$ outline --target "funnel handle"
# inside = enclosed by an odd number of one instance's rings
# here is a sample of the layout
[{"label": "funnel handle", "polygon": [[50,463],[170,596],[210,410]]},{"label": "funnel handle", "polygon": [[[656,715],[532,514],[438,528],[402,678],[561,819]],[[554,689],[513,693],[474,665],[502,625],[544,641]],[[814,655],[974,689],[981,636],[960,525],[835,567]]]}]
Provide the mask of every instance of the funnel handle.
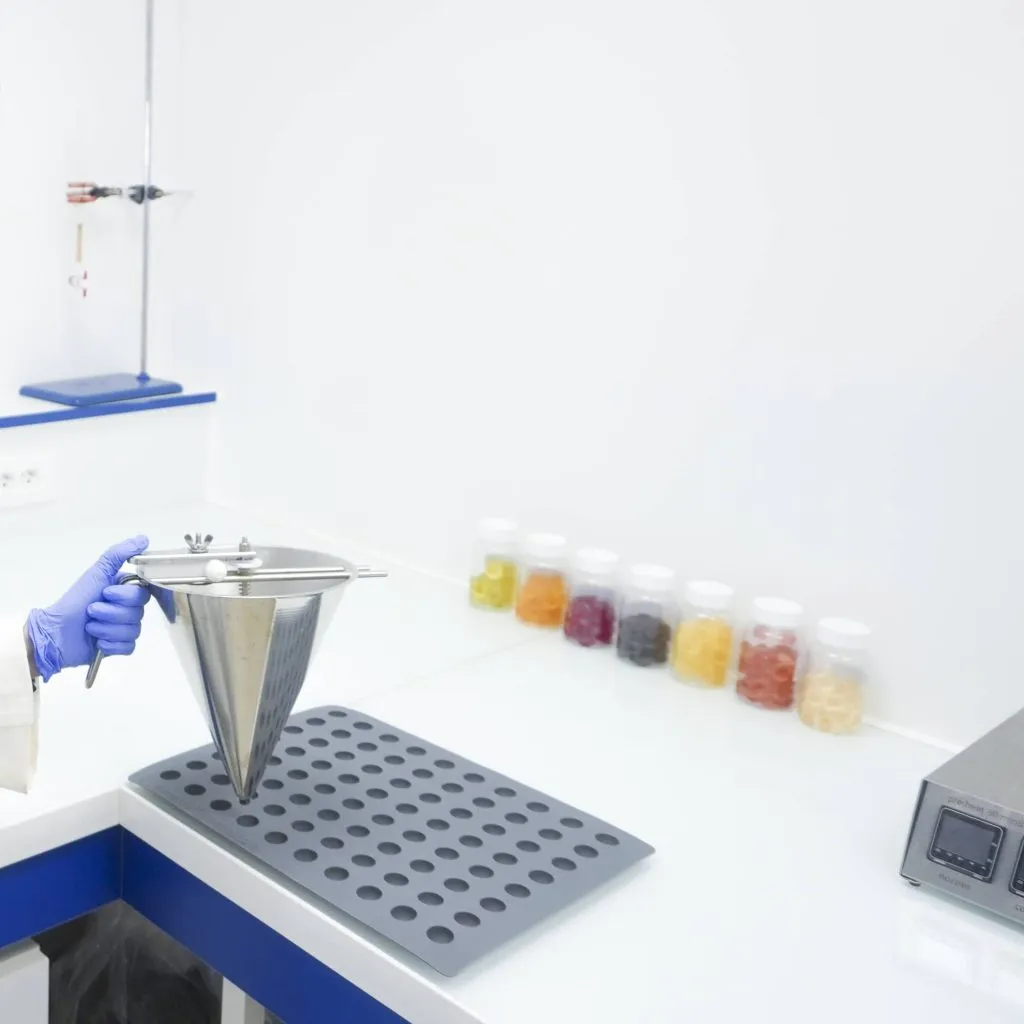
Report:
[{"label": "funnel handle", "polygon": [[[105,655],[98,648],[90,664],[86,675],[85,684],[85,689],[91,689],[95,682],[101,665]],[[126,576],[119,581],[120,584],[133,584],[141,586],[145,585],[145,581],[138,575],[132,574]]]},{"label": "funnel handle", "polygon": [[103,651],[98,650],[89,666],[85,681],[85,689],[91,689],[96,679],[99,669],[104,657]]}]

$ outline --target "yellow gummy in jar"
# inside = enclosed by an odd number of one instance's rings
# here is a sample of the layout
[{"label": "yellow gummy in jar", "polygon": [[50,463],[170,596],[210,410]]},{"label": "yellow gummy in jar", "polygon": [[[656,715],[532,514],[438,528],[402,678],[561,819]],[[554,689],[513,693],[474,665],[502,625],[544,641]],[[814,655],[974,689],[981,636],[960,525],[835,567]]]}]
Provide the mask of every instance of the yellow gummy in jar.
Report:
[{"label": "yellow gummy in jar", "polygon": [[671,663],[676,673],[682,678],[721,688],[725,683],[732,651],[733,633],[730,624],[722,619],[698,618],[682,623],[677,629],[672,645]]},{"label": "yellow gummy in jar", "polygon": [[517,579],[517,566],[514,561],[495,557],[488,557],[485,561],[484,571],[470,579],[470,602],[478,607],[499,610],[510,610],[515,603]]},{"label": "yellow gummy in jar", "polygon": [[568,600],[568,589],[564,578],[560,573],[546,572],[532,572],[524,579],[517,598],[516,609],[517,617],[526,624],[547,627],[557,627],[562,625]]},{"label": "yellow gummy in jar", "polygon": [[799,688],[797,703],[798,714],[803,723],[824,732],[839,734],[856,731],[861,724],[862,710],[862,686],[858,680],[828,672],[820,671],[806,675]]}]

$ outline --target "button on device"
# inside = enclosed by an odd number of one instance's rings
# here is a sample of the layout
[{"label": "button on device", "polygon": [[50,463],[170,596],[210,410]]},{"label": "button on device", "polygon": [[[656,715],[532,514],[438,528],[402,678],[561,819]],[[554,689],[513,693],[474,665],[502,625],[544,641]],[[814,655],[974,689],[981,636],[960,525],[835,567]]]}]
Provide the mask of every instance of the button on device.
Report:
[{"label": "button on device", "polygon": [[1022,841],[1020,850],[1014,871],[1009,886],[1010,890],[1018,895],[1024,896],[1024,841]]},{"label": "button on device", "polygon": [[[1003,827],[963,813],[944,806],[940,811],[928,853],[928,859],[983,882],[991,882],[1000,848],[1005,832]],[[1024,889],[1024,872],[1019,858],[1013,885],[1017,884],[1019,874],[1022,889]]]}]

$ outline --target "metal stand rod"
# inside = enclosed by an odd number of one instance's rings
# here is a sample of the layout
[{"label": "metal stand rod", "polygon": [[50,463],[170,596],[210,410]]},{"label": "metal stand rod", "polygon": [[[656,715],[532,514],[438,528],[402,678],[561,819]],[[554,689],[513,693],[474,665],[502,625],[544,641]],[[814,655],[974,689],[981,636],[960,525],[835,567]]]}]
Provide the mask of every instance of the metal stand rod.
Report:
[{"label": "metal stand rod", "polygon": [[251,551],[241,551],[237,548],[224,547],[220,548],[211,547],[207,551],[169,554],[159,553],[137,555],[132,557],[129,561],[132,566],[148,566],[166,564],[170,565],[182,563],[203,564],[213,559],[217,559],[229,563],[255,561],[256,555]]},{"label": "metal stand rod", "polygon": [[142,212],[141,307],[140,365],[139,381],[148,381],[148,350],[150,254],[151,205],[150,194],[152,182],[153,102],[154,24],[154,0],[146,0],[145,53],[145,103],[143,162],[144,190],[142,196]]},{"label": "metal stand rod", "polygon": [[227,583],[300,582],[346,580],[354,577],[359,579],[384,578],[388,575],[387,571],[364,568],[356,568],[354,573],[344,568],[313,568],[257,569],[247,570],[243,568],[231,569],[223,579],[211,579],[205,576],[153,577],[145,577],[146,582],[165,587],[178,586],[210,586]]},{"label": "metal stand rod", "polygon": [[229,578],[248,579],[255,582],[266,581],[275,581],[279,582],[345,579],[352,575],[359,579],[386,578],[389,574],[384,570],[377,570],[363,566],[358,566],[353,574],[346,569],[332,568],[309,568],[259,569],[250,572],[242,569],[229,574]]}]

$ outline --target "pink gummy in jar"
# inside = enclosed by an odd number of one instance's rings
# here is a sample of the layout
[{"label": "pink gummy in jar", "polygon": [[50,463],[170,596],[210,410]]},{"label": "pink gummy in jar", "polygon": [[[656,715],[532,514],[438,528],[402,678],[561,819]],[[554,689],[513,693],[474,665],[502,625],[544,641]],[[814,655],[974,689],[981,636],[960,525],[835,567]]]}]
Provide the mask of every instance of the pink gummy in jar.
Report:
[{"label": "pink gummy in jar", "polygon": [[595,595],[574,597],[569,605],[564,624],[564,631],[566,638],[586,647],[611,645],[614,636],[616,616],[615,607],[611,600]]},{"label": "pink gummy in jar", "polygon": [[798,641],[795,632],[771,633],[763,626],[756,626],[749,639],[742,643],[738,665],[737,692],[739,696],[758,706],[770,709],[787,709],[793,705],[795,677],[798,656],[797,645]]}]

